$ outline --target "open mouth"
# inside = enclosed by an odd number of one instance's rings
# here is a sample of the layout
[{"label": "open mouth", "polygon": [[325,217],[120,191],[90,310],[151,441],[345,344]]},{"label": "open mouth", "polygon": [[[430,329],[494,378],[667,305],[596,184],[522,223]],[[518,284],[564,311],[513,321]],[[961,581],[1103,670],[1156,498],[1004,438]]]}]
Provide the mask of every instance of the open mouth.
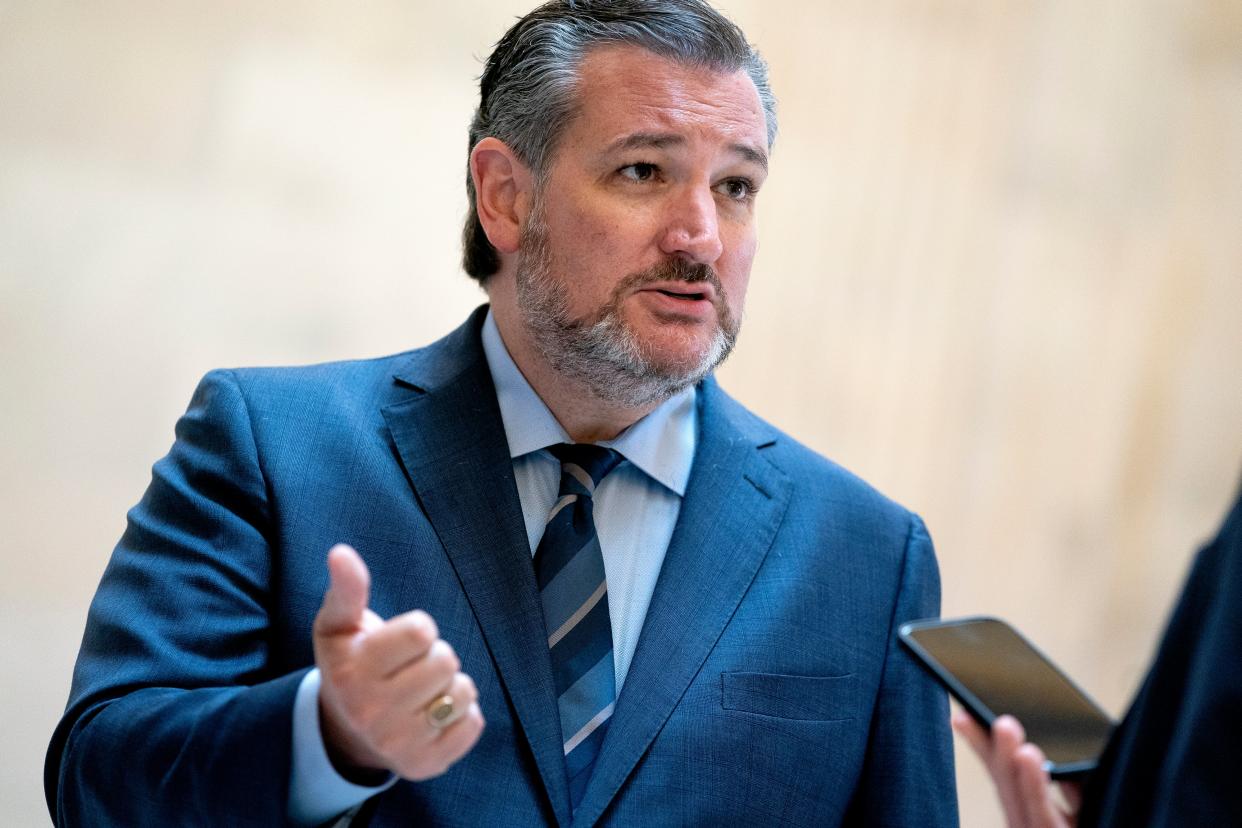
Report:
[{"label": "open mouth", "polygon": [[657,292],[674,299],[693,301],[706,300],[706,294],[699,292],[676,292],[657,288]]}]

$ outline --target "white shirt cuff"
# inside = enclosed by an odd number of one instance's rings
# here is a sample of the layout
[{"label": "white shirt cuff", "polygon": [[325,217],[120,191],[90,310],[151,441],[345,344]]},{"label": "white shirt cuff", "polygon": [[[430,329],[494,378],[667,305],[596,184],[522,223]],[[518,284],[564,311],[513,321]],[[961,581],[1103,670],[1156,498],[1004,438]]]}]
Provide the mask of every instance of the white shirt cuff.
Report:
[{"label": "white shirt cuff", "polygon": [[320,673],[317,668],[309,671],[300,684],[294,701],[292,739],[292,763],[287,811],[291,821],[298,825],[320,825],[361,804],[371,797],[395,784],[397,778],[394,774],[383,785],[372,787],[351,783],[337,772],[327,754],[320,729],[319,700]]}]

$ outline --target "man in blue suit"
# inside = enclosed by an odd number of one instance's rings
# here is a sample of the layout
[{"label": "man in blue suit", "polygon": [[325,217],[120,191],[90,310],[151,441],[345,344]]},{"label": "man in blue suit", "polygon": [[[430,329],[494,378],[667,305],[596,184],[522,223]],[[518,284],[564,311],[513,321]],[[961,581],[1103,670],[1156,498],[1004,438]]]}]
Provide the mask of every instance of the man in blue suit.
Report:
[{"label": "man in blue suit", "polygon": [[939,581],[931,543],[920,519],[754,416],[720,390],[710,375],[735,341],[756,242],[754,213],[776,127],[764,64],[733,25],[699,0],[553,0],[520,20],[497,45],[481,80],[481,102],[471,127],[465,265],[490,298],[463,326],[429,347],[383,359],[298,368],[214,372],[204,379],[111,560],[92,606],[68,708],[49,749],[45,780],[50,810],[59,824],[262,825],[350,820],[372,825],[823,824],[941,826],[957,823],[946,700],[895,642],[899,623],[938,613]]}]

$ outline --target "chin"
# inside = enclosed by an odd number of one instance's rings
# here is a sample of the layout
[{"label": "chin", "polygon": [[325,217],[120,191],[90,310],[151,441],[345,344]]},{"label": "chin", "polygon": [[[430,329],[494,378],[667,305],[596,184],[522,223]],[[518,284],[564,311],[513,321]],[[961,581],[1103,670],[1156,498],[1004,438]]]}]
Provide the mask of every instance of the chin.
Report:
[{"label": "chin", "polygon": [[641,349],[645,360],[650,366],[665,376],[674,376],[686,374],[700,370],[704,363],[712,354],[715,335],[708,333],[700,335],[691,335],[651,337],[644,339]]},{"label": "chin", "polygon": [[716,335],[715,326],[708,330],[705,326],[671,325],[663,325],[656,328],[640,329],[635,332],[636,337],[646,355],[655,360],[692,361],[710,348],[711,343]]}]

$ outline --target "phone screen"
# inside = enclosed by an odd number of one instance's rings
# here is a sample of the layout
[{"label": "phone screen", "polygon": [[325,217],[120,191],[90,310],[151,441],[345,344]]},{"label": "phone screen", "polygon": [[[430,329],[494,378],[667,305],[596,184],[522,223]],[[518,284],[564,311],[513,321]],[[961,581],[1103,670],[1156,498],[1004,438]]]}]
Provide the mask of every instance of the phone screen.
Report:
[{"label": "phone screen", "polygon": [[1090,769],[1098,759],[1114,726],[1110,718],[1053,664],[1011,626],[995,618],[974,618],[951,621],[916,622],[902,626],[901,638],[979,721],[988,727],[998,715],[1011,714],[1023,724],[1028,740],[1039,746],[1053,766],[1053,773]]}]

